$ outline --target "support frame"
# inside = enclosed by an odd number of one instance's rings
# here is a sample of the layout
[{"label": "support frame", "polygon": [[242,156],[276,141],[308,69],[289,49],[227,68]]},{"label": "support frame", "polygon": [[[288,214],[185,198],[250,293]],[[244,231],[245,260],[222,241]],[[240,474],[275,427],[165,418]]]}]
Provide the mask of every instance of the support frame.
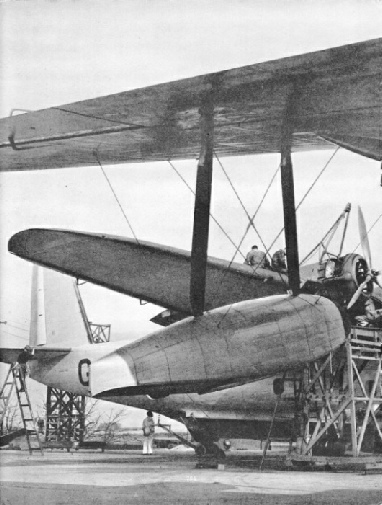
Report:
[{"label": "support frame", "polygon": [[[352,457],[357,458],[361,456],[366,432],[368,425],[373,426],[382,443],[382,431],[375,412],[377,408],[382,409],[382,369],[381,365],[382,345],[382,333],[381,329],[353,327],[342,348],[330,354],[320,362],[311,363],[309,371],[310,377],[304,388],[302,403],[309,408],[308,425],[313,419],[316,424],[313,432],[309,434],[309,426],[307,426],[305,440],[299,454],[310,455],[324,435],[328,436],[330,430],[335,429],[338,440],[344,436],[344,424],[346,416],[350,425],[350,448]],[[342,372],[346,381],[342,389],[340,376]]]}]

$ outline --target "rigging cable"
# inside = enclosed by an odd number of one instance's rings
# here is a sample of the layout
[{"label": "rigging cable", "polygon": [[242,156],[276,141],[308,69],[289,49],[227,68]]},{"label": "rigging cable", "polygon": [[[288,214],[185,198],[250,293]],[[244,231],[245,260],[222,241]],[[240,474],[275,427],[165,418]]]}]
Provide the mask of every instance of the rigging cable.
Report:
[{"label": "rigging cable", "polygon": [[[261,240],[261,238],[254,225],[253,222],[259,211],[273,183],[281,167],[281,164],[279,164],[270,181],[258,206],[251,219],[249,216],[249,222],[242,238],[240,242],[238,247],[237,247],[233,256],[225,273],[224,272],[222,283],[226,276],[226,272],[230,269],[236,257],[238,251],[245,258],[243,254],[241,253],[240,248],[244,240],[247,235],[252,224],[254,228]],[[281,280],[287,288],[287,282],[280,271],[278,271],[278,276],[279,274]],[[252,270],[254,274],[260,266],[258,265],[256,266],[248,265]],[[230,305],[227,311],[222,318],[218,325],[218,327],[230,310],[232,305]],[[263,246],[265,250],[270,258],[269,249],[265,245],[262,240]]]},{"label": "rigging cable", "polygon": [[17,338],[21,339],[25,341],[26,340],[28,340],[28,337],[24,336],[22,336],[9,332],[5,330],[2,330],[0,333],[3,334],[3,333]]},{"label": "rigging cable", "polygon": [[[344,213],[342,213],[337,219],[331,227],[324,236],[312,250],[300,261],[300,265],[302,265],[307,261],[310,259],[310,258],[318,248],[322,245],[326,249],[330,242],[333,237],[334,233],[336,232],[341,221],[344,217]],[[328,241],[327,246],[324,246],[324,244],[328,236],[331,235],[330,239]]]},{"label": "rigging cable", "polygon": [[[235,259],[237,253],[249,231],[250,227],[257,215],[269,191],[271,186],[273,183],[275,178],[281,167],[281,165],[279,165],[277,169],[273,175],[259,204],[255,212],[249,222],[242,238],[237,249],[234,254],[234,255],[231,260],[229,265],[230,267]],[[270,257],[269,251],[270,247],[269,249],[263,244],[263,245],[266,250],[266,254],[267,252]]]},{"label": "rigging cable", "polygon": [[[377,223],[381,218],[382,217],[382,213],[381,213],[370,228],[367,231],[367,236],[368,236]],[[361,242],[360,241],[352,252],[352,254],[355,253],[355,252],[361,244]]]},{"label": "rigging cable", "polygon": [[[326,169],[337,153],[340,148],[339,145],[332,154],[329,159],[314,180],[300,201],[296,208],[296,212],[313,188]],[[253,218],[253,220],[258,211],[260,206],[264,200],[267,193],[268,193],[269,189],[275,178],[281,166],[280,164],[272,178],[256,212]],[[278,234],[271,244],[267,252],[271,249],[277,240],[280,236],[284,229],[284,226]],[[231,309],[231,304],[221,319],[222,322]],[[287,283],[281,273],[282,272],[278,272],[282,281],[287,285]],[[254,274],[259,267],[258,265],[254,268],[252,267]],[[245,235],[247,234],[249,228],[247,227]],[[240,243],[241,244],[244,239],[244,236]],[[234,257],[230,264],[231,265],[234,259]]]},{"label": "rigging cable", "polygon": [[[222,232],[235,248],[236,250],[237,246],[227,233],[222,226],[212,214],[211,211],[209,214],[211,218],[219,228]],[[170,160],[167,160],[170,166],[176,173],[192,193],[195,195],[195,192],[185,179],[181,174],[176,168]],[[244,259],[246,257],[241,253]]]},{"label": "rigging cable", "polygon": [[[238,252],[242,257],[245,261],[245,256],[240,250],[240,243],[238,247],[217,220],[210,211],[209,214],[211,218],[217,225],[222,232],[231,243],[235,249],[235,254],[233,258],[224,272],[222,282],[223,282],[227,272],[231,267],[235,257]],[[170,166],[176,173],[192,193],[195,195],[195,191],[192,188],[176,168],[170,160],[167,160]],[[280,167],[279,167],[273,177],[260,203],[261,204],[264,200],[265,197],[268,192],[271,185]],[[255,273],[258,267],[254,267],[251,265],[246,265],[251,268],[253,273]],[[252,219],[254,219],[258,211],[260,206],[259,206],[254,215]],[[285,284],[286,284],[286,280],[282,279]]]},{"label": "rigging cable", "polygon": [[[251,217],[245,208],[227,173],[221,163],[216,153],[214,153],[222,169],[230,183],[230,184],[249,219],[249,224],[242,240],[238,246],[237,246],[210,212],[210,216],[235,248],[235,253],[228,266],[223,273],[222,283],[223,283],[227,272],[231,267],[237,253],[239,253],[245,261],[245,255],[240,251],[240,247],[251,225],[251,223],[263,244],[264,248],[268,251],[253,223],[253,221],[266,197],[277,174],[280,169],[280,164],[273,175],[269,184],[252,218]],[[170,160],[167,160],[172,169],[174,170],[191,192],[195,195],[195,192],[180,173],[171,162]],[[232,305],[231,303],[226,313],[222,316],[221,320],[217,323],[217,327],[219,327],[231,309]],[[283,283],[286,285],[287,283],[280,272],[278,272]],[[254,274],[258,267],[255,267],[248,265],[252,270]]]},{"label": "rigging cable", "polygon": [[[280,164],[273,175],[259,204],[252,218],[247,214],[249,218],[249,222],[246,229],[244,234],[230,262],[228,267],[225,271],[223,275],[222,284],[226,277],[227,272],[231,267],[238,251],[245,258],[243,254],[241,253],[240,248],[252,224],[259,237],[262,242],[263,246],[267,253],[270,258],[269,249],[265,245],[255,227],[253,222],[263,203],[282,165]],[[216,325],[218,329],[222,323],[227,315],[231,311],[233,304],[230,304],[227,310]],[[281,280],[287,288],[287,282],[284,278],[281,272],[279,270],[278,274]],[[258,266],[247,265],[252,269],[252,273],[255,274],[259,267],[261,266],[257,265]]]},{"label": "rigging cable", "polygon": [[[331,162],[341,147],[339,145],[335,150],[334,152],[324,166],[315,179],[302,198],[297,206],[295,210],[296,213],[297,211],[305,200],[308,195],[315,185],[324,172]],[[284,226],[279,232],[271,244],[270,249],[271,249],[280,236],[283,231],[284,231]]]},{"label": "rigging cable", "polygon": [[19,326],[17,326],[13,324],[9,323],[9,321],[7,321],[6,325],[10,327],[14,328],[20,331],[29,332],[29,330],[27,329],[25,329]]},{"label": "rigging cable", "polygon": [[[245,257],[239,248],[241,246],[237,246],[225,231],[218,221],[214,217],[210,211],[209,215],[211,217],[234,247],[236,251],[235,256],[238,251],[245,260]],[[170,166],[175,172],[191,192],[195,194],[194,190],[192,188],[181,174],[176,168],[170,160],[167,160]],[[275,174],[274,174],[268,187],[260,203],[261,204],[264,200],[275,177],[280,167],[278,167]],[[215,326],[219,328],[221,324],[231,309],[232,303],[226,312]],[[223,284],[227,272],[230,268],[232,264],[233,258],[229,265],[225,270],[223,274],[222,282]],[[257,268],[250,265],[247,267],[251,268],[253,273],[255,273]],[[253,217],[253,220],[259,210],[260,204]],[[286,284],[285,280],[279,272],[280,276],[285,285]],[[247,319],[244,315],[243,318]]]},{"label": "rigging cable", "polygon": [[214,154],[222,170],[228,181],[238,200],[241,206],[248,218],[249,222],[249,226],[251,226],[252,225],[261,242],[263,247],[266,249],[266,247],[257,229],[246,208],[231,180],[228,174],[224,168],[216,152],[214,150]]},{"label": "rigging cable", "polygon": [[98,151],[95,149],[93,152],[95,158],[102,171],[103,174],[107,182],[121,211],[123,215],[125,220],[129,227],[138,245],[140,243],[126,214],[117,196],[107,175],[99,159],[98,155]]}]

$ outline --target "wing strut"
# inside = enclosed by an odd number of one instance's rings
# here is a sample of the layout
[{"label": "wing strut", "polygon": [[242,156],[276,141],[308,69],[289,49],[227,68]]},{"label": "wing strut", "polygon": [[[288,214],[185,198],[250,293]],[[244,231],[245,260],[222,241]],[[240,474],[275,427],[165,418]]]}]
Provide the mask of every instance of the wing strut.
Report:
[{"label": "wing strut", "polygon": [[209,231],[209,220],[212,184],[212,172],[214,121],[214,114],[213,95],[212,89],[203,96],[200,111],[201,147],[197,170],[194,215],[194,223],[191,256],[190,302],[192,310],[194,316],[202,315],[204,311],[205,301],[206,274],[207,254]]},{"label": "wing strut", "polygon": [[298,294],[300,286],[299,263],[299,259],[297,233],[297,224],[295,206],[293,169],[292,165],[291,152],[293,129],[293,115],[296,105],[298,88],[295,84],[287,99],[285,114],[281,129],[281,176],[282,192],[284,215],[284,223],[286,250],[289,282],[289,287],[294,295]]}]

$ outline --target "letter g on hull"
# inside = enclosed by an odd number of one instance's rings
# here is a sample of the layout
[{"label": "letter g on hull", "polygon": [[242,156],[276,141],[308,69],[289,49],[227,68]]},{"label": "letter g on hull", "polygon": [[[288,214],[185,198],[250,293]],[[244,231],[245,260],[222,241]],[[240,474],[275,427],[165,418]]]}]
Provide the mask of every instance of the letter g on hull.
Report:
[{"label": "letter g on hull", "polygon": [[91,361],[88,359],[83,359],[79,361],[78,366],[78,375],[80,383],[84,386],[89,386],[89,382],[90,370]]}]

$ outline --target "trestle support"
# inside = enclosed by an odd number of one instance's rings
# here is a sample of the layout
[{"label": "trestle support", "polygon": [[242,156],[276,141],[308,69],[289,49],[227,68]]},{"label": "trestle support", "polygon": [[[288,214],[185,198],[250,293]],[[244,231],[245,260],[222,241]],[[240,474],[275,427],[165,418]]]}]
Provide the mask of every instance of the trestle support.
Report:
[{"label": "trestle support", "polygon": [[307,367],[303,388],[301,388],[297,410],[301,418],[305,420],[304,436],[301,444],[297,448],[297,452],[302,455],[320,454],[342,456],[350,451],[352,457],[357,458],[364,452],[374,452],[377,446],[382,447],[382,374],[381,369],[382,333],[381,329],[353,327],[343,346],[320,361],[312,363]]}]

